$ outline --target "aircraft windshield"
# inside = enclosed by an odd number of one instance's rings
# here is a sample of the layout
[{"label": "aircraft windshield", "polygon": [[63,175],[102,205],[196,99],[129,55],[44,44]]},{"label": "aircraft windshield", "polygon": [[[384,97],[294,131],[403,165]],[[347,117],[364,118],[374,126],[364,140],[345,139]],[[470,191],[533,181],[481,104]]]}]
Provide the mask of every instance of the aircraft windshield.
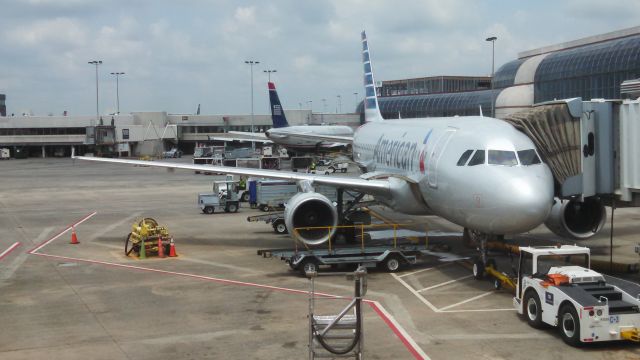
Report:
[{"label": "aircraft windshield", "polygon": [[464,166],[469,158],[473,152],[473,150],[466,150],[462,155],[458,161],[457,164],[457,166]]},{"label": "aircraft windshield", "polygon": [[485,151],[483,150],[477,150],[467,165],[468,166],[473,166],[483,164],[485,163]]},{"label": "aircraft windshield", "polygon": [[529,165],[540,164],[541,162],[535,150],[533,149],[530,149],[526,150],[518,151],[518,157],[522,165]]},{"label": "aircraft windshield", "polygon": [[488,150],[488,163],[492,165],[514,166],[519,164],[518,163],[515,152],[511,151],[493,150]]}]

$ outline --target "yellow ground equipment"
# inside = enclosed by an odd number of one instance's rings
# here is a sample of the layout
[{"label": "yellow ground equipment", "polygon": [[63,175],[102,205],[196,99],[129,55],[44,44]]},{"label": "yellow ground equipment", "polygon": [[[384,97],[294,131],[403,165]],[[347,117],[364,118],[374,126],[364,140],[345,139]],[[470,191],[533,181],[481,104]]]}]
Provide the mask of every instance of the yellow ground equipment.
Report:
[{"label": "yellow ground equipment", "polygon": [[493,263],[488,265],[485,269],[486,273],[494,278],[494,289],[498,290],[504,287],[508,288],[515,291],[516,285],[517,280],[512,277],[508,276],[506,273],[498,271],[495,267],[495,263]]},{"label": "yellow ground equipment", "polygon": [[125,241],[125,255],[129,256],[132,252],[136,252],[140,258],[145,258],[147,254],[153,253],[158,254],[159,250],[159,240],[163,247],[164,253],[168,255],[171,237],[167,228],[158,225],[157,221],[151,218],[144,218],[132,225],[132,230],[128,235]]}]

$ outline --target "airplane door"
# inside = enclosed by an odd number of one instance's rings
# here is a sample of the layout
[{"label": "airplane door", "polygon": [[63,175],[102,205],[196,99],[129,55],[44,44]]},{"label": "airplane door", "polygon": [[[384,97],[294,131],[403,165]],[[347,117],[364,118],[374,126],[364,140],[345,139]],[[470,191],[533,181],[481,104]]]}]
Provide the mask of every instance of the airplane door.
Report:
[{"label": "airplane door", "polygon": [[443,135],[439,138],[434,146],[430,152],[427,161],[427,180],[430,187],[437,188],[437,178],[438,164],[446,146],[450,139],[457,129],[453,128],[447,128]]}]

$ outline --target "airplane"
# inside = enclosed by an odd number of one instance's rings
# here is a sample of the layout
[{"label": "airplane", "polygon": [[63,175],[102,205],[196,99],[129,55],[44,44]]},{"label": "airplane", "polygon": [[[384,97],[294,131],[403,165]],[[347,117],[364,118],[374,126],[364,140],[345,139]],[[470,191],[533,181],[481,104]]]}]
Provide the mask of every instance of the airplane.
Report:
[{"label": "airplane", "polygon": [[[436,215],[465,228],[465,233],[473,233],[484,243],[488,237],[527,232],[545,222],[551,213],[557,220],[567,215],[556,210],[559,202],[554,200],[554,179],[548,166],[542,162],[532,141],[524,134],[502,120],[481,116],[470,116],[384,120],[380,114],[367,37],[364,30],[361,34],[365,92],[365,123],[355,131],[354,136],[324,136],[330,139],[351,143],[353,150],[353,159],[365,172],[359,177],[339,177],[283,171],[163,162],[73,156],[82,160],[204,171],[296,181],[301,191],[292,197],[286,205],[284,216],[287,228],[299,230],[293,232],[294,239],[308,245],[317,245],[326,242],[335,234],[339,219],[336,207],[327,197],[314,191],[313,185],[329,185],[337,188],[371,195],[380,203],[397,212],[415,215]],[[331,231],[308,229],[303,227],[330,227]]]},{"label": "airplane", "polygon": [[[353,130],[351,127],[339,125],[326,125],[312,126],[308,125],[296,126],[289,125],[283,110],[274,82],[268,82],[269,93],[273,127],[265,132],[266,138],[289,149],[300,151],[319,151],[335,149],[344,147],[344,143],[340,142],[330,142],[313,139],[313,135],[342,136],[353,136]],[[310,135],[301,138],[297,135]]]},{"label": "airplane", "polygon": [[287,120],[274,84],[273,82],[268,82],[269,93],[273,127],[263,133],[256,133],[231,131],[226,134],[210,136],[209,140],[236,141],[253,141],[267,143],[274,143],[284,147],[289,151],[306,153],[311,152],[315,153],[329,151],[338,151],[350,147],[342,141],[324,141],[316,136],[340,136],[353,137],[353,128],[341,125],[307,125],[291,126]]}]

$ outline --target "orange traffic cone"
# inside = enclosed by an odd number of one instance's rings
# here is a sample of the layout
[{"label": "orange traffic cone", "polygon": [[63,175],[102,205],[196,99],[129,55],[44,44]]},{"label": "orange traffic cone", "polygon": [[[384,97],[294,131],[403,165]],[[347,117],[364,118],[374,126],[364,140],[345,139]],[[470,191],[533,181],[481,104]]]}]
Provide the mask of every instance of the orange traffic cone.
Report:
[{"label": "orange traffic cone", "polygon": [[79,241],[78,241],[75,229],[75,227],[72,227],[72,231],[70,244],[79,244]]},{"label": "orange traffic cone", "polygon": [[161,258],[165,258],[164,249],[164,245],[163,245],[161,236],[158,236],[158,257]]},{"label": "orange traffic cone", "polygon": [[169,257],[175,257],[177,256],[176,252],[173,238],[171,238],[170,241],[170,246]]}]

